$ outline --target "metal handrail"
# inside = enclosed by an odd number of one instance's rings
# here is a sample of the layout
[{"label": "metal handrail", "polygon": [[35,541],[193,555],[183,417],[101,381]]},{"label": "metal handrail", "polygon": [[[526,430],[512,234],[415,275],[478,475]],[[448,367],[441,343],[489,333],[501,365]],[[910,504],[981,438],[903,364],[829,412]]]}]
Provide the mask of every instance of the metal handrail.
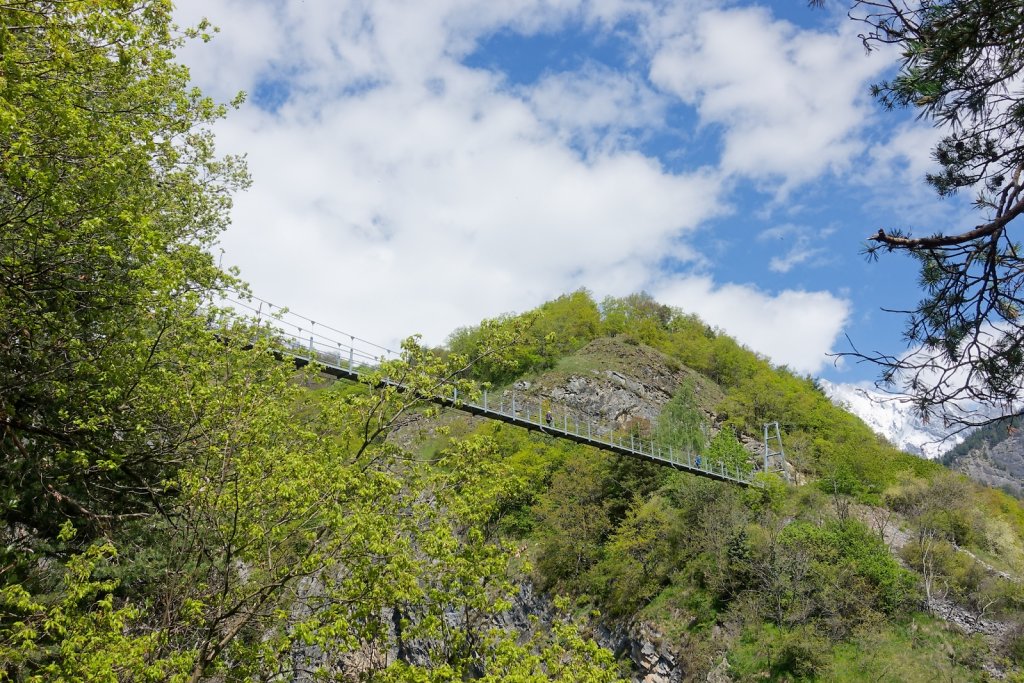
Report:
[{"label": "metal handrail", "polygon": [[[494,419],[601,449],[663,465],[702,476],[743,486],[760,485],[753,477],[753,472],[729,471],[724,462],[713,463],[695,456],[692,452],[677,453],[653,439],[642,439],[631,433],[627,444],[625,437],[617,438],[616,424],[596,420],[569,407],[544,398],[518,392],[515,388],[502,390],[495,408],[494,398],[486,387],[478,388],[476,400],[459,396],[455,385],[446,390],[442,388],[436,395],[422,396],[427,400],[487,418]],[[398,352],[322,324],[261,299],[251,298],[259,303],[254,307],[250,302],[224,298],[232,305],[255,315],[254,319],[282,346],[281,353],[292,358],[299,365],[316,364],[325,372],[339,378],[361,381],[371,372],[375,372],[383,361],[401,357]],[[328,331],[348,337],[348,342],[329,336]],[[401,383],[387,381],[388,384],[404,389]]]}]

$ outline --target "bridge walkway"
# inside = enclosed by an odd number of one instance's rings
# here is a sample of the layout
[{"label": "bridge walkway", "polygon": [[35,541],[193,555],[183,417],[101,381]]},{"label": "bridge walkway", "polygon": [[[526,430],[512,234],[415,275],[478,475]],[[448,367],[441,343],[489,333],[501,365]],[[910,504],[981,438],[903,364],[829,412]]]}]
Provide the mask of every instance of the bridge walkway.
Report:
[{"label": "bridge walkway", "polygon": [[[571,408],[513,390],[490,393],[484,388],[477,400],[458,396],[454,388],[451,395],[423,395],[424,400],[476,416],[498,421],[547,435],[712,479],[742,486],[759,486],[752,472],[729,468],[722,462],[712,462],[652,440],[616,434],[616,426],[585,418]],[[320,371],[338,379],[360,382],[381,360],[399,356],[397,352],[315,322],[279,307],[272,324],[284,343],[280,354],[293,360],[298,368],[315,363]],[[263,309],[274,305],[261,301],[258,308],[237,300],[229,300],[233,305],[256,313],[257,321],[268,312]],[[349,343],[341,342],[327,333],[349,337]],[[405,389],[400,383],[393,383],[398,389]]]}]

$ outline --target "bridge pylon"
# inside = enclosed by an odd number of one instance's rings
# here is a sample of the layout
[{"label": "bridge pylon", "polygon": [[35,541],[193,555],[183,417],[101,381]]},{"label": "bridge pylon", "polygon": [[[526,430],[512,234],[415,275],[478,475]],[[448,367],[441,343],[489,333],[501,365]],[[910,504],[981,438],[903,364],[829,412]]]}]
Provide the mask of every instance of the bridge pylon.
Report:
[{"label": "bridge pylon", "polygon": [[789,479],[782,442],[779,423],[775,421],[764,425],[764,472],[770,472],[777,471],[781,472],[784,479],[788,482]]}]

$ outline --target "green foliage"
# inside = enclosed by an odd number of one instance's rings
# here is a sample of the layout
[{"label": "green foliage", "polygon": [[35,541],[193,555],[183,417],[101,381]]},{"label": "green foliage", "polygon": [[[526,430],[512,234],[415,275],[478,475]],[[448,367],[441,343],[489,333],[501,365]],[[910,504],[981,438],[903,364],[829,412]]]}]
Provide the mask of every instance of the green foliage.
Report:
[{"label": "green foliage", "polygon": [[678,540],[673,530],[677,514],[663,498],[655,497],[644,503],[640,500],[629,511],[603,548],[603,558],[594,568],[589,579],[600,594],[609,614],[614,617],[628,617],[650,601],[666,585],[678,559],[676,547]]},{"label": "green foliage", "polygon": [[[173,54],[185,36],[199,36],[207,27],[181,35],[173,28],[170,2],[75,1],[12,3],[0,10],[0,222],[0,496],[0,678],[19,680],[124,680],[277,679],[293,668],[293,652],[314,644],[327,671],[343,659],[370,654],[401,623],[399,638],[426,643],[432,672],[448,671],[459,680],[480,669],[491,615],[510,604],[509,549],[496,535],[506,512],[529,506],[550,465],[528,452],[506,460],[494,440],[482,435],[449,443],[439,464],[418,462],[388,438],[403,416],[418,409],[442,378],[462,377],[469,357],[430,352],[407,340],[402,357],[367,375],[365,388],[308,389],[323,382],[312,366],[300,373],[276,359],[274,334],[211,304],[227,288],[244,286],[216,266],[210,252],[227,220],[231,192],[248,183],[242,164],[215,155],[209,128],[225,111],[193,89]],[[550,359],[597,333],[598,309],[584,292],[547,307],[525,356],[518,345],[534,317],[497,322],[482,331],[470,349],[495,374]],[[609,656],[567,627],[538,647],[548,673],[586,671]],[[532,648],[507,649],[509,667],[536,654]],[[409,387],[406,393],[379,381],[386,376]],[[463,396],[477,390],[468,381],[455,380]]]},{"label": "green foliage", "polygon": [[601,303],[602,328],[607,335],[627,334],[636,341],[658,348],[666,341],[666,326],[675,314],[671,307],[657,303],[648,293],[638,293],[619,298],[607,297]]},{"label": "green foliage", "polygon": [[764,511],[778,513],[782,508],[790,492],[782,478],[774,473],[757,472],[753,478],[755,486],[746,488],[743,493],[745,505],[755,512]]},{"label": "green foliage", "polygon": [[[558,358],[581,347],[599,335],[599,312],[589,293],[584,289],[546,303],[534,311],[520,316],[509,315],[485,321],[478,326],[460,328],[450,335],[446,344],[449,350],[474,361],[469,373],[476,379],[501,385],[527,372],[551,368]],[[509,340],[505,349],[511,354],[498,363],[483,348],[496,348],[495,337],[503,335]]]},{"label": "green foliage", "polygon": [[983,546],[985,542],[984,520],[976,506],[971,484],[962,476],[947,472],[928,481],[913,481],[895,489],[888,495],[887,500],[890,507],[906,516],[920,536],[931,536],[948,540],[959,545]]},{"label": "green foliage", "polygon": [[749,629],[742,635],[739,645],[728,657],[733,674],[741,680],[767,679],[773,681],[794,680],[814,680],[827,663],[828,643],[813,628],[801,627],[786,630],[767,623],[757,628]]},{"label": "green foliage", "polygon": [[215,157],[208,128],[225,110],[189,88],[187,69],[173,61],[173,51],[182,41],[172,30],[170,3],[76,2],[15,4],[4,7],[0,64],[0,202],[0,323],[0,452],[4,461],[0,483],[4,519],[55,537],[57,521],[70,516],[82,529],[82,539],[96,534],[107,516],[153,511],[152,499],[146,492],[173,470],[166,452],[187,437],[193,417],[167,408],[164,400],[189,384],[172,370],[187,361],[192,339],[210,336],[197,314],[205,293],[235,281],[215,267],[209,251],[227,220],[230,191],[247,183],[244,169],[234,160]]},{"label": "green foliage", "polygon": [[606,461],[609,456],[588,453],[568,458],[562,467],[553,476],[550,489],[543,495],[535,509],[539,524],[538,554],[536,562],[543,587],[557,587],[564,591],[567,582],[576,582],[600,559],[602,545],[613,529],[615,522],[613,508],[619,502],[606,495],[615,483],[609,475]]},{"label": "green foliage", "polygon": [[981,681],[989,679],[977,665],[988,649],[979,639],[963,636],[926,617],[918,616],[912,620],[887,623],[874,621],[857,630],[848,641],[835,643],[823,638],[811,628],[785,629],[769,625],[752,627],[745,630],[736,648],[729,653],[730,673],[736,680],[824,680],[848,683],[857,683],[868,680],[905,681],[909,683],[925,683],[936,680]]},{"label": "green foliage", "polygon": [[916,614],[912,619],[867,624],[852,635],[848,641],[836,645],[831,653],[831,660],[821,673],[821,679],[846,683],[856,683],[867,680],[890,680],[911,683],[928,683],[937,680],[976,681],[989,680],[987,674],[974,665],[980,644],[977,640],[961,635],[938,620]]},{"label": "green foliage", "polygon": [[658,419],[655,437],[659,444],[666,448],[670,446],[680,453],[698,454],[703,452],[706,446],[706,435],[707,427],[697,403],[694,388],[694,383],[692,379],[683,383],[669,402],[664,405]]},{"label": "green foliage", "polygon": [[[550,485],[553,472],[576,451],[576,447],[561,441],[553,443],[534,434],[499,423],[487,423],[476,430],[475,435],[490,438],[497,459],[504,463],[504,494],[498,499],[495,514],[495,521],[502,535],[514,538],[522,538],[532,531],[536,520],[530,509]],[[455,457],[451,461],[454,467],[459,467],[459,460]]]},{"label": "green foliage", "polygon": [[705,457],[707,462],[705,466],[715,470],[724,465],[725,471],[730,473],[739,472],[748,474],[751,470],[750,455],[739,441],[731,428],[725,427],[717,433],[708,446]]},{"label": "green foliage", "polygon": [[900,566],[880,537],[857,520],[846,520],[835,525],[833,529],[829,529],[834,535],[830,542],[856,575],[863,578],[869,587],[871,592],[859,596],[862,602],[871,601],[874,607],[887,614],[897,614],[915,604],[918,599],[917,582],[915,577]]},{"label": "green foliage", "polygon": [[116,561],[116,550],[109,544],[91,546],[68,560],[60,591],[53,597],[34,597],[20,585],[7,585],[0,589],[0,611],[8,624],[0,634],[0,680],[50,681],[57,682],[137,680],[142,681],[164,681],[182,677],[189,662],[189,653],[182,651],[160,658],[161,634],[139,629],[144,611],[138,604],[115,606],[112,594],[118,582],[96,578],[99,567]]},{"label": "green foliage", "polygon": [[803,521],[792,522],[780,529],[776,526],[750,528],[749,552],[744,557],[742,570],[754,591],[752,597],[764,618],[780,626],[791,627],[815,623],[823,633],[833,638],[842,638],[854,627],[877,614],[897,614],[917,602],[916,578],[901,567],[881,540],[855,519],[818,525]]}]

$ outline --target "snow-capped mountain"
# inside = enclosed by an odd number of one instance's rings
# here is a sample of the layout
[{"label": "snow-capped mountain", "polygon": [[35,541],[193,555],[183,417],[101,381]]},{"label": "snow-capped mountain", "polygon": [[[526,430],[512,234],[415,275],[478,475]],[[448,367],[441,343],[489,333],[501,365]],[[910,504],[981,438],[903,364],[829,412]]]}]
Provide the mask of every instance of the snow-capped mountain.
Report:
[{"label": "snow-capped mountain", "polygon": [[952,430],[938,420],[926,422],[916,415],[910,403],[890,394],[852,384],[837,384],[821,379],[818,383],[832,401],[860,418],[877,433],[902,450],[931,459],[936,458],[964,440],[966,432],[950,434]]}]

